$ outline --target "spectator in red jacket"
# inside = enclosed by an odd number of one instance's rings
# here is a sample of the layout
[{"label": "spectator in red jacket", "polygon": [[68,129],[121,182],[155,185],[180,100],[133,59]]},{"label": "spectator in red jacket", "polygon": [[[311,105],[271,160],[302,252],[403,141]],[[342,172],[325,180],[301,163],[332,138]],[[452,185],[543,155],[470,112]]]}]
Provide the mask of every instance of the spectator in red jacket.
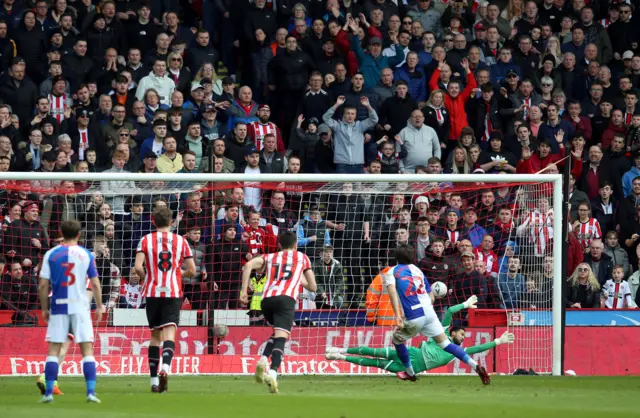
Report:
[{"label": "spectator in red jacket", "polygon": [[611,145],[613,138],[614,134],[619,133],[626,137],[626,131],[627,129],[624,123],[624,118],[623,114],[621,110],[616,109],[612,113],[610,122],[608,127],[602,135],[601,140],[601,146],[603,150],[609,149]]},{"label": "spectator in red jacket", "polygon": [[[444,100],[446,109],[449,110],[451,130],[450,128],[449,141],[455,141],[460,135],[463,128],[469,125],[465,109],[465,105],[471,94],[472,90],[476,88],[477,84],[473,74],[469,68],[469,63],[467,59],[462,59],[461,64],[465,71],[467,82],[466,87],[461,92],[461,83],[452,79],[447,86],[447,93]],[[437,90],[440,72],[444,70],[450,69],[449,65],[443,62],[440,62],[437,69],[432,74],[429,84],[430,90]]]},{"label": "spectator in red jacket", "polygon": [[575,235],[571,230],[571,225],[569,225],[568,230],[568,238],[567,261],[567,272],[572,272],[576,269],[579,264],[583,262],[584,258],[584,253],[580,244],[580,243]]},{"label": "spectator in red jacket", "polygon": [[480,261],[484,263],[488,274],[497,277],[499,268],[498,256],[493,250],[494,245],[494,241],[492,235],[487,234],[483,238],[480,246],[476,247],[473,252],[476,257],[476,262]]},{"label": "spectator in red jacket", "polygon": [[[546,139],[542,139],[539,144],[537,152],[533,152],[528,148],[523,148],[522,153],[522,158],[518,163],[516,167],[516,173],[523,173],[532,174],[537,173],[552,164],[557,164],[558,167],[562,167],[566,151],[564,145],[562,145],[563,133],[559,131],[557,137],[560,151],[559,154],[552,154],[550,144]],[[576,178],[580,176],[582,169],[582,157],[580,152],[575,150],[571,152],[572,164],[572,172]]]}]

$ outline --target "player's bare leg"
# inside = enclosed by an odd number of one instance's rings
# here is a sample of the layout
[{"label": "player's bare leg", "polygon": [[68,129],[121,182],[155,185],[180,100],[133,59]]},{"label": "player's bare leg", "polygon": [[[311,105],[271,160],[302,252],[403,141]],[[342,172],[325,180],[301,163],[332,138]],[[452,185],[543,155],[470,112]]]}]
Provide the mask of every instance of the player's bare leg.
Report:
[{"label": "player's bare leg", "polygon": [[264,383],[264,379],[265,373],[269,367],[269,359],[271,356],[274,344],[275,335],[272,335],[267,342],[264,349],[261,357],[256,365],[255,379],[257,383]]},{"label": "player's bare leg", "polygon": [[280,329],[275,329],[273,336],[273,347],[271,355],[271,366],[268,372],[264,376],[264,381],[267,385],[271,393],[278,393],[278,370],[283,358],[284,354],[285,343],[289,337],[289,333]]}]

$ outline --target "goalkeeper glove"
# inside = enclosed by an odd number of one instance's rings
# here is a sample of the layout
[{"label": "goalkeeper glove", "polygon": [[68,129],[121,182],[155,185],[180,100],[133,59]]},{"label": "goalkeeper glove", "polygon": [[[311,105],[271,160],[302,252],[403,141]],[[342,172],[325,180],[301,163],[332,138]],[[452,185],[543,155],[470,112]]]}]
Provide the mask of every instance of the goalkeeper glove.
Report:
[{"label": "goalkeeper glove", "polygon": [[477,303],[478,299],[476,295],[472,295],[469,299],[464,302],[463,305],[465,309],[473,308],[473,309],[477,308]]},{"label": "goalkeeper glove", "polygon": [[497,338],[493,341],[495,342],[497,346],[503,344],[511,344],[515,341],[515,337],[513,333],[508,332],[504,332],[501,336],[500,338]]}]

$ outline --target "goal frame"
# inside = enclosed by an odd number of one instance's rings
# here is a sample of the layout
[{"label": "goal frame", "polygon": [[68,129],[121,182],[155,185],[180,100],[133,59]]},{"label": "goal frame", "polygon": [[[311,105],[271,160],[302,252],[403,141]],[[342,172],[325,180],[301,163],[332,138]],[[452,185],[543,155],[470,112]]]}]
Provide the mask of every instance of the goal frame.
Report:
[{"label": "goal frame", "polygon": [[562,376],[562,291],[563,283],[562,276],[563,243],[562,226],[564,221],[562,175],[558,174],[424,174],[298,174],[294,175],[282,174],[247,174],[195,173],[191,174],[155,173],[75,173],[55,172],[51,173],[37,172],[0,172],[0,181],[85,181],[89,182],[116,181],[146,182],[151,181],[202,183],[262,182],[267,183],[342,183],[346,182],[361,183],[414,183],[418,182],[431,183],[437,182],[466,183],[519,183],[528,184],[549,183],[553,185],[553,246],[554,268],[552,314],[552,376]]}]

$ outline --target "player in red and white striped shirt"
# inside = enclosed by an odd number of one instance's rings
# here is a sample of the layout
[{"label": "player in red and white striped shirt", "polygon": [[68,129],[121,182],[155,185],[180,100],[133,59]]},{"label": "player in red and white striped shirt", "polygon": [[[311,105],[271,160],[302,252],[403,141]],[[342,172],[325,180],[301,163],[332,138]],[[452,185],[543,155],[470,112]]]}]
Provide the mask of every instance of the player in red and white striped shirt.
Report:
[{"label": "player in red and white striped shirt", "polygon": [[[172,220],[172,211],[164,207],[155,209],[152,216],[156,231],[143,237],[138,245],[134,269],[140,278],[144,278],[143,295],[147,297],[146,312],[149,326],[152,330],[148,353],[152,392],[162,393],[167,391],[168,383],[168,375],[175,348],[175,335],[179,320],[182,303],[182,276],[193,277],[196,273],[196,267],[190,247],[185,238],[170,232]],[[158,372],[158,368],[160,361],[160,347],[162,343],[162,371]]]},{"label": "player in red and white striped shirt", "polygon": [[[262,311],[266,320],[273,328],[273,334],[267,342],[261,358],[256,366],[256,379],[259,383],[266,382],[272,393],[278,393],[277,372],[283,358],[285,344],[290,335],[294,320],[295,306],[301,287],[315,293],[317,287],[309,258],[303,253],[297,251],[297,237],[294,232],[286,231],[279,236],[279,243],[282,251],[258,257],[253,258],[244,266],[243,271],[242,289],[240,295],[240,301],[245,304],[249,303],[247,292],[252,271],[262,272],[266,273],[266,281],[263,292]],[[271,369],[265,374],[269,358],[271,356]]]},{"label": "player in red and white striped shirt", "polygon": [[574,232],[583,250],[586,250],[594,239],[598,239],[602,238],[601,228],[599,222],[594,218],[590,217],[591,213],[590,204],[587,202],[583,202],[578,205],[578,215],[579,219],[574,222],[572,226]]}]

